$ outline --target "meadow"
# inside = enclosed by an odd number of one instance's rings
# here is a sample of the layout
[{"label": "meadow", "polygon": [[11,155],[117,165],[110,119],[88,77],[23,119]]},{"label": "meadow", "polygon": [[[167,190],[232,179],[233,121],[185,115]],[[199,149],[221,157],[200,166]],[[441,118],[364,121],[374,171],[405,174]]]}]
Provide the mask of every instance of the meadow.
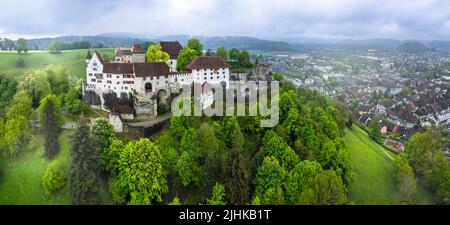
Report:
[{"label": "meadow", "polygon": [[[42,177],[50,161],[46,160],[44,156],[44,150],[43,146],[44,138],[40,131],[33,131],[32,138],[26,149],[23,149],[16,158],[5,160],[4,164],[2,180],[0,183],[0,205],[7,204],[24,204],[39,205],[43,204],[56,205],[66,205],[71,204],[69,186],[67,179],[64,188],[49,195],[46,193],[42,184]],[[74,131],[68,130],[64,130],[60,137],[60,143],[61,149],[57,156],[54,160],[59,160],[64,167],[67,178],[69,177],[69,171],[71,162],[70,147],[71,149],[70,138]],[[108,190],[108,187],[105,181],[101,180],[99,187],[99,192],[102,204],[112,204],[112,200]]]},{"label": "meadow", "polygon": [[[27,71],[31,70],[42,69],[50,65],[62,65],[68,70],[70,74],[80,78],[85,76],[86,70],[85,59],[88,51],[92,52],[97,49],[83,49],[79,50],[73,50],[63,51],[60,53],[52,54],[46,51],[33,51],[26,53],[21,53],[4,51],[0,51],[0,76],[11,78],[20,81]],[[105,57],[112,57],[114,53],[114,49],[98,49]],[[18,66],[16,62],[18,58],[22,58],[25,62],[23,67]]]},{"label": "meadow", "polygon": [[[350,200],[355,204],[373,204],[382,205],[401,204],[399,201],[399,193],[393,175],[393,162],[392,158],[396,155],[388,151],[370,139],[365,131],[354,125],[352,129],[346,129],[345,139],[351,159],[351,163],[353,168],[354,177],[354,181],[348,196]],[[416,197],[416,204],[433,204],[431,193],[418,182]]]}]

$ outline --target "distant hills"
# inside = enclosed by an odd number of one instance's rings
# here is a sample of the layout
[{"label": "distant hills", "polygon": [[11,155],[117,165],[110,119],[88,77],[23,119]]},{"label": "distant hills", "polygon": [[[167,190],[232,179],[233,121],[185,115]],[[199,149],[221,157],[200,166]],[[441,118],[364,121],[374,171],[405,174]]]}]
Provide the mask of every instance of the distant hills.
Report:
[{"label": "distant hills", "polygon": [[231,36],[214,36],[216,37],[202,36],[176,35],[156,36],[149,36],[137,35],[126,33],[106,33],[92,36],[64,36],[53,38],[49,38],[33,39],[29,40],[29,46],[32,48],[38,47],[40,49],[47,49],[50,44],[56,41],[64,42],[89,41],[93,47],[100,44],[110,47],[128,47],[135,43],[139,43],[147,41],[156,42],[161,40],[172,41],[178,41],[184,45],[187,41],[189,39],[193,37],[198,38],[204,46],[204,49],[212,49],[214,50],[220,47],[224,47],[228,49],[235,48],[249,50],[281,51],[296,51],[297,47],[286,42],[280,41],[263,40],[251,37]]},{"label": "distant hills", "polygon": [[122,32],[117,32],[113,33],[104,33],[96,35],[89,35],[85,36],[81,35],[62,36],[54,38],[47,38],[33,39],[29,40],[29,44],[30,48],[47,49],[49,45],[55,41],[66,42],[90,41],[92,47],[101,44],[107,47],[128,47],[135,43],[139,43],[147,41],[156,42],[161,40],[172,41],[179,41],[183,46],[187,40],[194,37],[199,39],[203,44],[205,49],[215,49],[219,47],[224,47],[228,49],[235,48],[249,50],[272,51],[278,51],[289,52],[302,51],[320,46],[330,46],[346,48],[377,48],[396,49],[401,51],[414,52],[419,52],[431,50],[450,52],[450,41],[421,41],[407,40],[385,39],[331,39],[309,38],[283,38],[275,40],[265,40],[252,37],[240,36],[208,36],[174,35],[153,36],[151,35],[137,34]]},{"label": "distant hills", "polygon": [[295,46],[283,41],[264,40],[256,38],[243,36],[201,36],[179,35],[150,36],[138,35],[125,33],[103,33],[98,36],[110,37],[131,38],[138,38],[140,39],[154,41],[154,42],[163,40],[170,41],[179,41],[183,45],[187,43],[190,38],[196,38],[200,40],[204,46],[204,49],[216,49],[220,47],[224,47],[228,49],[235,48],[249,50],[256,50],[279,51],[293,51],[297,50]]},{"label": "distant hills", "polygon": [[377,48],[396,49],[402,45],[409,42],[415,42],[420,44],[424,46],[429,49],[433,49],[437,51],[441,51],[450,52],[450,41],[435,40],[431,41],[419,40],[401,40],[384,38],[374,39],[332,39],[310,38],[294,38],[287,38],[279,39],[290,43],[291,45],[300,44],[306,47],[307,46],[315,45],[316,46],[334,46],[349,47],[372,48]]},{"label": "distant hills", "polygon": [[433,49],[428,48],[424,45],[417,41],[409,41],[400,45],[400,46],[396,49],[404,52],[415,53],[421,53],[429,51],[432,51]]},{"label": "distant hills", "polygon": [[29,47],[33,49],[37,48],[41,50],[46,50],[50,44],[56,41],[63,42],[75,42],[86,41],[90,42],[91,46],[96,46],[101,44],[107,47],[121,47],[130,46],[135,43],[139,43],[144,41],[144,39],[127,37],[112,37],[96,35],[88,36],[76,36],[73,35],[69,36],[62,36],[53,38],[49,38],[29,39]]}]

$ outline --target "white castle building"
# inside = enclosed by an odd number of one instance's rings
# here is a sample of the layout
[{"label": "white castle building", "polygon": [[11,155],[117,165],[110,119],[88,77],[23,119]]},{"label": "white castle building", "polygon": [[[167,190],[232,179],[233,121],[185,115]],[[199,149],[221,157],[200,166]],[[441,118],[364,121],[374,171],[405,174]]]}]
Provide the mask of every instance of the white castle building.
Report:
[{"label": "white castle building", "polygon": [[170,96],[171,90],[177,89],[181,88],[183,84],[202,84],[206,82],[213,84],[219,84],[229,86],[229,66],[222,58],[214,56],[203,56],[197,57],[190,63],[186,67],[186,71],[176,71],[178,54],[183,49],[178,42],[160,42],[163,51],[168,53],[170,57],[169,62],[146,62],[145,53],[144,49],[138,44],[133,45],[130,49],[118,48],[115,52],[115,56],[114,60],[108,61],[104,59],[100,52],[96,51],[92,54],[88,53],[86,60],[86,80],[83,86],[83,98],[94,107],[106,110],[112,110],[105,106],[105,94],[109,94],[114,93],[117,98],[132,96],[134,110],[136,114],[142,114],[157,115],[156,105],[158,92],[162,90],[164,96]]}]

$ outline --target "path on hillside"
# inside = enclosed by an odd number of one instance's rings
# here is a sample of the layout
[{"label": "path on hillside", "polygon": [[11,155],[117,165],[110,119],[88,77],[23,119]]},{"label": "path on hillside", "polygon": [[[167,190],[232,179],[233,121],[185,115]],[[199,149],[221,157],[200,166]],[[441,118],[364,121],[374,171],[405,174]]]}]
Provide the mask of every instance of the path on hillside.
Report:
[{"label": "path on hillside", "polygon": [[[374,141],[373,140],[373,144],[377,146],[390,160],[394,160],[394,159],[384,148]],[[357,128],[356,129],[356,131],[363,134],[363,135],[367,135],[367,133],[362,129],[358,126],[353,126],[353,129]],[[365,140],[360,140],[363,141]]]},{"label": "path on hillside", "polygon": [[130,126],[137,127],[153,127],[153,126],[162,122],[170,119],[171,117],[171,113],[169,113],[162,115],[148,118],[143,121],[135,122],[127,122],[126,124]]}]

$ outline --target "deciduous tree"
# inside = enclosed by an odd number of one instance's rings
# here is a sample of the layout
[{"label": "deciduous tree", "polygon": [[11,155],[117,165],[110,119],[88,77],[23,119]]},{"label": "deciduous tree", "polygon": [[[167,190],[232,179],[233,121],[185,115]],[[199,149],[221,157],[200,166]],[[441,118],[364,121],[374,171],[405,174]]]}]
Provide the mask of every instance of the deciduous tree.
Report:
[{"label": "deciduous tree", "polygon": [[340,177],[336,175],[333,170],[326,170],[314,177],[310,184],[308,189],[303,192],[300,197],[300,204],[325,205],[340,205],[346,203],[346,196],[344,186],[342,181]]},{"label": "deciduous tree", "polygon": [[297,164],[289,173],[287,177],[285,187],[286,185],[286,199],[289,204],[300,204],[300,197],[303,192],[308,188],[311,181],[314,177],[323,171],[321,166],[318,162],[305,160]]},{"label": "deciduous tree", "polygon": [[222,58],[223,60],[228,61],[228,51],[223,47],[221,47],[216,50],[216,55]]},{"label": "deciduous tree", "polygon": [[162,161],[160,152],[158,148],[154,143],[147,139],[143,138],[135,142],[129,142],[124,148],[120,155],[119,166],[119,173],[117,177],[113,182],[115,186],[119,187],[118,199],[116,196],[115,200],[125,200],[128,204],[148,205],[153,203],[162,201],[161,195],[168,191],[167,183],[164,171],[162,165]]},{"label": "deciduous tree", "polygon": [[203,54],[203,46],[199,40],[200,39],[193,38],[191,39],[189,39],[187,43],[187,48],[189,48],[195,50],[196,54],[196,56],[202,56]]},{"label": "deciduous tree", "polygon": [[407,204],[412,204],[415,202],[416,186],[416,180],[413,171],[406,158],[401,156],[396,156],[394,163],[394,175],[396,179],[397,186],[401,196],[400,202]]},{"label": "deciduous tree", "polygon": [[163,51],[161,46],[159,43],[155,43],[157,44],[150,45],[147,50],[146,54],[147,62],[167,62],[170,58],[169,54]]},{"label": "deciduous tree", "polygon": [[17,41],[17,47],[16,49],[18,53],[27,53],[28,51],[28,42],[27,40],[23,38],[19,38]]},{"label": "deciduous tree", "polygon": [[110,154],[109,152],[111,143],[113,142],[116,137],[115,135],[114,128],[109,122],[109,121],[103,118],[97,118],[94,122],[90,129],[90,136],[99,154],[100,164],[101,168],[105,170],[114,169],[110,167],[114,164],[114,158],[110,158],[116,154]]},{"label": "deciduous tree", "polygon": [[196,50],[189,48],[185,48],[181,50],[177,59],[177,70],[179,71],[183,71],[187,68],[186,67],[198,54],[196,51]]},{"label": "deciduous tree", "polygon": [[285,182],[287,172],[279,163],[275,157],[271,156],[269,157],[265,157],[263,163],[259,168],[256,176],[254,181],[255,185],[255,196],[259,197],[260,204],[269,205],[275,205],[284,204],[284,193],[283,186]]},{"label": "deciduous tree", "polygon": [[232,61],[238,61],[239,59],[240,51],[238,49],[234,48],[232,48],[229,52],[229,59]]},{"label": "deciduous tree", "polygon": [[219,183],[216,183],[212,190],[212,196],[211,198],[207,200],[208,205],[226,205],[225,196],[225,189],[223,185]]}]

